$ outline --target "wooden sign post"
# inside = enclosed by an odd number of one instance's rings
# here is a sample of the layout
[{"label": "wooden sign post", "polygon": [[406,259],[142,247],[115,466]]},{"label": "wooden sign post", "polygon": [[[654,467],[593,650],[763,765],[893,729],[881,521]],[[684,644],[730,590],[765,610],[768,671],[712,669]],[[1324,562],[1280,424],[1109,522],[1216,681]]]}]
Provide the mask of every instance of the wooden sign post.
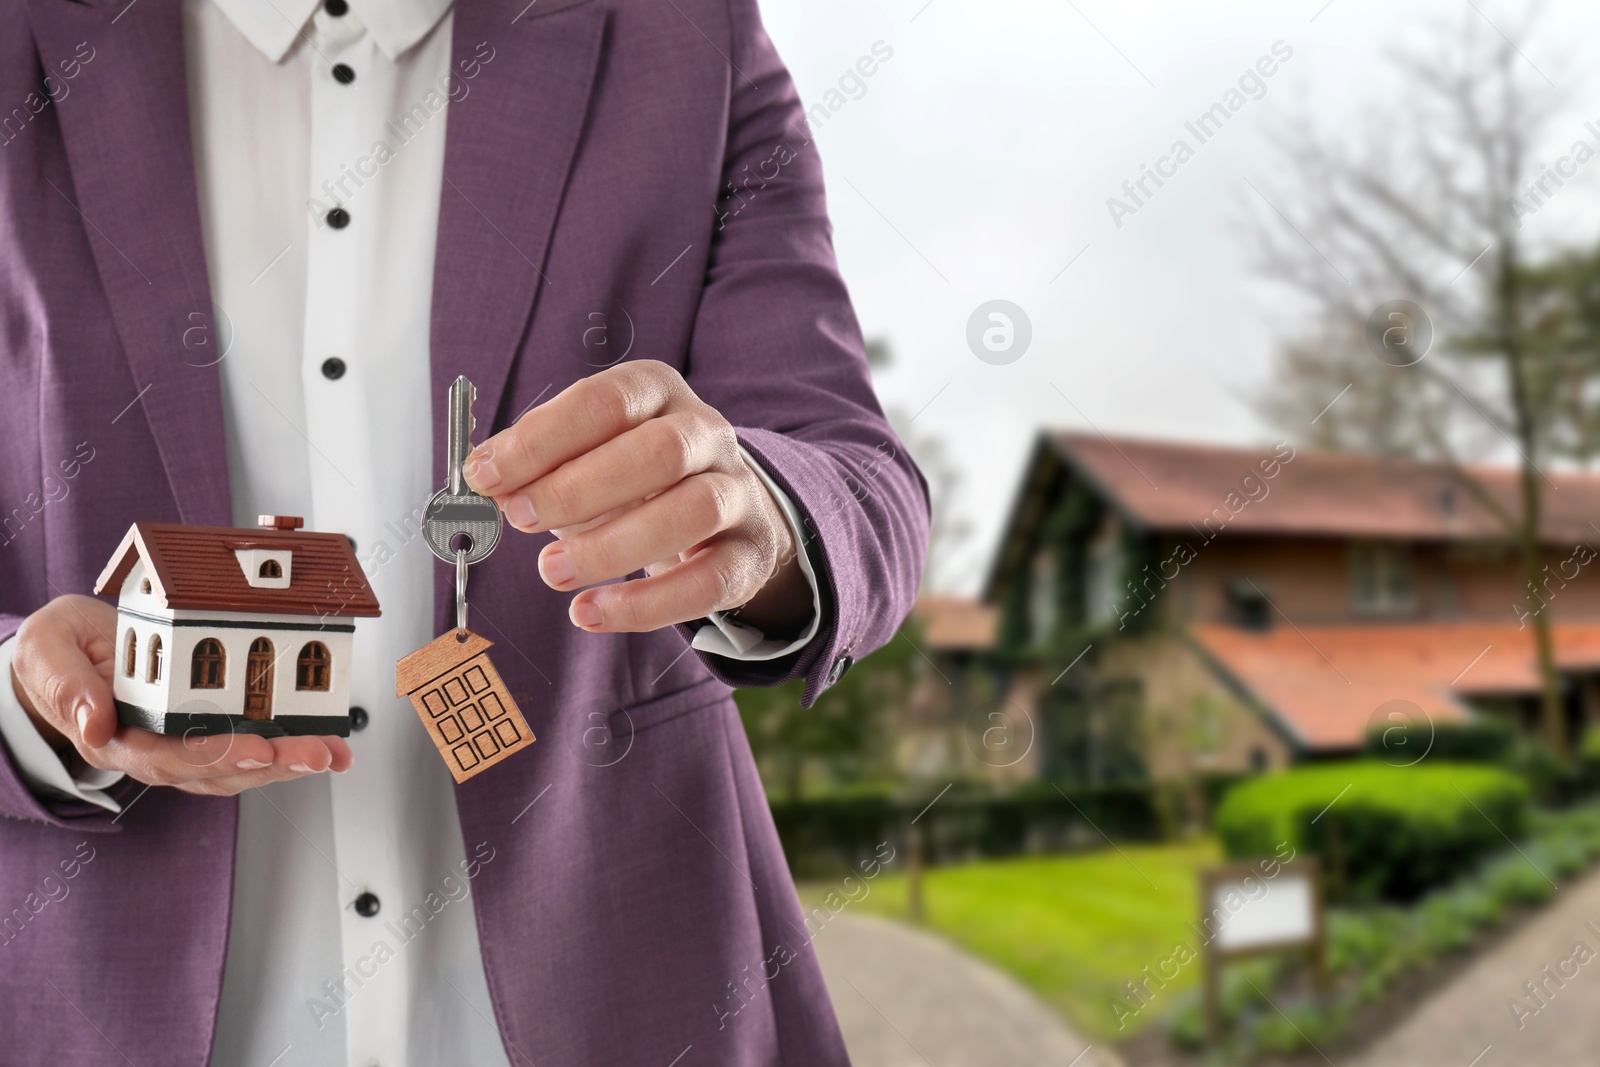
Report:
[{"label": "wooden sign post", "polygon": [[1320,996],[1326,991],[1326,943],[1321,871],[1315,858],[1304,858],[1279,865],[1273,877],[1264,876],[1261,864],[1239,863],[1203,870],[1200,874],[1201,925],[1205,932],[1203,943],[1203,1001],[1208,1045],[1216,1046],[1222,1037],[1221,970],[1227,962],[1274,953],[1306,953],[1310,964],[1313,987]]}]

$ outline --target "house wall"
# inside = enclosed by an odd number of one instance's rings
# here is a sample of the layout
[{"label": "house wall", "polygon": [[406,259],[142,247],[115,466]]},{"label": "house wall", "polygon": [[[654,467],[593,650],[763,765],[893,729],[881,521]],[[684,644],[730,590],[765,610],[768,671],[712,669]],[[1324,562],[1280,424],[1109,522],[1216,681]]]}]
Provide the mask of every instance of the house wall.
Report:
[{"label": "house wall", "polygon": [[[1276,607],[1299,624],[1452,619],[1513,623],[1526,608],[1520,558],[1513,548],[1492,546],[1416,545],[1411,552],[1416,605],[1410,613],[1374,615],[1357,611],[1351,602],[1350,541],[1327,538],[1221,538],[1206,544],[1197,537],[1166,539],[1158,553],[1157,577],[1177,573],[1164,589],[1154,580],[1148,587],[1158,593],[1154,609],[1168,612],[1167,618],[1180,621],[1231,622],[1227,592],[1229,583],[1247,579],[1259,585]],[[1546,609],[1552,619],[1600,619],[1600,558],[1584,564],[1587,552],[1547,551]],[[1194,551],[1194,559],[1180,567],[1174,555],[1181,541]]]},{"label": "house wall", "polygon": [[[142,560],[136,563],[125,580],[119,603],[113,683],[114,698],[145,708],[160,709],[166,708],[172,672],[174,635],[169,613],[162,608],[157,595],[141,591],[148,575]],[[152,640],[160,637],[163,649],[161,677],[154,683],[149,681]],[[130,632],[135,642],[133,670],[128,672],[127,651]],[[123,615],[122,606],[127,607],[145,618]]]},{"label": "house wall", "polygon": [[1142,686],[1146,734],[1145,752],[1149,777],[1159,781],[1199,774],[1228,774],[1283,767],[1293,760],[1294,752],[1283,736],[1217,676],[1203,657],[1178,633],[1160,633],[1114,643],[1106,648],[1096,667],[1100,679],[1137,678]]},{"label": "house wall", "polygon": [[[245,677],[250,645],[263,636],[273,644],[274,658],[271,716],[302,715],[347,715],[349,708],[349,675],[351,667],[352,633],[318,629],[316,617],[270,616],[253,617],[212,613],[178,612],[174,625],[175,668],[169,686],[169,711],[196,712],[219,709],[228,714],[243,714],[245,699]],[[191,656],[201,640],[210,637],[222,643],[226,659],[223,689],[191,689]],[[327,647],[331,661],[328,691],[296,690],[297,659],[304,644],[317,640]],[[249,620],[259,625],[246,627],[206,625],[218,621],[236,622]]]},{"label": "house wall", "polygon": [[[174,611],[163,607],[157,594],[143,592],[144,564],[140,560],[130,571],[119,596],[116,674],[113,687],[116,698],[157,712],[244,714],[245,677],[250,645],[263,636],[273,643],[274,659],[271,716],[300,715],[348,715],[353,633],[325,628],[321,617],[214,612]],[[191,689],[191,662],[196,646],[207,637],[216,639],[223,645],[225,660],[222,689]],[[325,692],[295,689],[298,657],[304,644],[318,640],[327,647],[330,657],[329,687]],[[161,634],[165,664],[161,681],[154,685],[144,682],[150,635]],[[138,637],[139,663],[132,679],[124,674],[123,651],[130,628]],[[350,620],[327,620],[326,626],[351,626]]]}]

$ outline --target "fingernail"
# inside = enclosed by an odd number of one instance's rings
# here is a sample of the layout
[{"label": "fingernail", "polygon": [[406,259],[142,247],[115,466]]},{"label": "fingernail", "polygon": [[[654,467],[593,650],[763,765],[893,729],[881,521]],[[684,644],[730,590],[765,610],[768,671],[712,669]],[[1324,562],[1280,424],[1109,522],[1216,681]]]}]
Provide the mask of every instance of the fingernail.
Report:
[{"label": "fingernail", "polygon": [[591,600],[582,600],[576,599],[572,602],[569,612],[570,618],[577,626],[587,629],[600,625],[602,621],[602,613],[596,604]]},{"label": "fingernail", "polygon": [[247,758],[237,762],[236,766],[242,770],[254,770],[263,769],[271,766],[271,763]]},{"label": "fingernail", "polygon": [[295,773],[304,774],[313,773],[312,768],[305,763],[301,762],[290,764],[289,769]]},{"label": "fingernail", "polygon": [[75,715],[76,722],[79,730],[80,738],[86,734],[87,727],[90,715],[90,706],[85,702],[80,702],[77,707]]},{"label": "fingernail", "polygon": [[498,474],[492,458],[492,450],[487,445],[483,445],[469,456],[463,465],[463,472],[469,481],[479,486],[491,485],[498,481]]},{"label": "fingernail", "polygon": [[537,525],[538,519],[535,510],[530,501],[524,496],[519,494],[506,499],[504,506],[504,513],[507,521],[517,528],[527,530]]},{"label": "fingernail", "polygon": [[548,585],[559,586],[571,580],[575,575],[575,566],[564,547],[557,543],[546,549],[539,557],[539,568]]}]

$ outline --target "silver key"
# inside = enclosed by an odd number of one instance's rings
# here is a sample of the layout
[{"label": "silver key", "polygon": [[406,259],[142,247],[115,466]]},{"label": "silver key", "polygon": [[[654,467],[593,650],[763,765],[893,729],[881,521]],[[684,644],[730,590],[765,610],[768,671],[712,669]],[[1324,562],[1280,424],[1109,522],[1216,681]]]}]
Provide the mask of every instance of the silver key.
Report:
[{"label": "silver key", "polygon": [[[476,389],[465,376],[459,376],[450,387],[448,400],[449,416],[447,443],[448,485],[433,496],[425,511],[423,526],[424,538],[430,549],[441,560],[456,564],[463,578],[465,566],[479,562],[488,556],[497,545],[502,529],[502,515],[493,501],[470,490],[465,481],[462,465],[471,449],[470,437],[474,426],[472,408]],[[452,543],[463,537],[463,552]]]}]

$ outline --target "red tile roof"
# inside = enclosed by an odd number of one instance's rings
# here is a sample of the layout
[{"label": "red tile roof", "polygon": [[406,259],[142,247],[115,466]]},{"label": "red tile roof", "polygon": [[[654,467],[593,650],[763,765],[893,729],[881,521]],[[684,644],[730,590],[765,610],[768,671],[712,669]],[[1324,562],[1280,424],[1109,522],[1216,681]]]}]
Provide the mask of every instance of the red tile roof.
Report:
[{"label": "red tile roof", "polygon": [[[1060,452],[1129,515],[1144,525],[1158,530],[1185,530],[1217,511],[1212,527],[1226,520],[1226,533],[1290,535],[1307,534],[1416,540],[1479,540],[1507,537],[1506,526],[1443,466],[1407,460],[1299,449],[1271,480],[1262,478],[1258,463],[1275,458],[1273,446],[1238,448],[1127,438],[1107,438],[1094,433],[1056,432],[1049,435]],[[1550,481],[1542,484],[1546,541],[1566,545],[1600,537],[1600,529],[1590,521],[1600,514],[1600,475],[1547,471]],[[1476,467],[1468,471],[1509,514],[1520,514],[1517,472],[1509,467]],[[1234,507],[1247,498],[1240,481],[1253,473],[1268,495],[1233,513],[1223,502],[1234,493]]]},{"label": "red tile roof", "polygon": [[[1510,623],[1428,623],[1420,624],[1277,627],[1264,633],[1211,624],[1196,626],[1190,631],[1204,655],[1257,700],[1308,750],[1360,745],[1370,725],[1384,718],[1377,710],[1393,700],[1409,701],[1437,722],[1464,717],[1460,697],[1495,694],[1536,694],[1539,686],[1532,632]],[[1563,671],[1600,669],[1600,623],[1557,623],[1552,626],[1557,665]]]},{"label": "red tile roof", "polygon": [[912,611],[913,617],[921,625],[924,644],[931,649],[949,651],[971,651],[991,648],[995,640],[998,624],[998,609],[969,597],[925,593],[918,596]]},{"label": "red tile roof", "polygon": [[[136,523],[128,532],[97,581],[96,594],[116,594],[138,556],[143,554],[169,609],[345,617],[380,615],[380,607],[347,538],[339,534],[252,528],[225,528],[170,524]],[[288,587],[279,589],[250,587],[234,551],[247,548],[286,549],[293,553]]]}]

